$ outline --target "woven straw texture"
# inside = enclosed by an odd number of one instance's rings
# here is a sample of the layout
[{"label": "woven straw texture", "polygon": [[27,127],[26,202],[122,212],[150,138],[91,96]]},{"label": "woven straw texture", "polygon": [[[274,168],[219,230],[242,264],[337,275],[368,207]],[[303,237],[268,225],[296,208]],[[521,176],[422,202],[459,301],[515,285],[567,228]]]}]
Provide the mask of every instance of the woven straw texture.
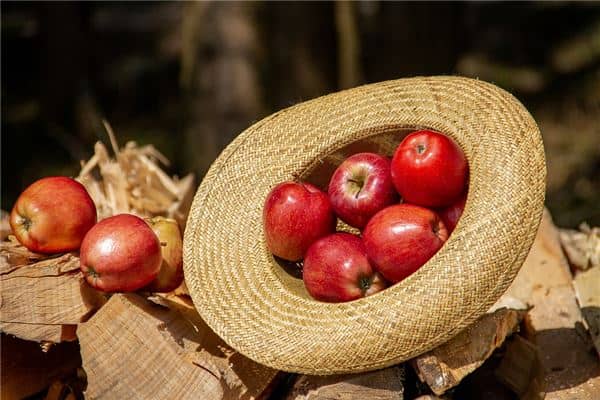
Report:
[{"label": "woven straw texture", "polygon": [[[251,126],[229,145],[211,167],[196,194],[188,220],[184,241],[184,265],[187,284],[196,307],[207,324],[232,347],[253,360],[281,370],[319,375],[373,370],[407,360],[446,341],[480,316],[499,298],[515,277],[531,246],[542,214],[545,189],[545,161],[541,136],[533,118],[513,96],[491,84],[475,80],[455,77],[428,77],[394,80],[359,87],[318,98],[280,111]],[[443,132],[452,137],[464,150],[470,166],[469,191],[466,207],[456,229],[440,251],[418,271],[405,280],[373,296],[346,303],[333,304],[318,302],[309,297],[301,281],[274,260],[266,247],[262,224],[262,207],[267,194],[276,183],[297,178],[306,179],[324,188],[334,168],[346,156],[361,151],[376,151],[390,155],[406,133],[424,127]]]}]

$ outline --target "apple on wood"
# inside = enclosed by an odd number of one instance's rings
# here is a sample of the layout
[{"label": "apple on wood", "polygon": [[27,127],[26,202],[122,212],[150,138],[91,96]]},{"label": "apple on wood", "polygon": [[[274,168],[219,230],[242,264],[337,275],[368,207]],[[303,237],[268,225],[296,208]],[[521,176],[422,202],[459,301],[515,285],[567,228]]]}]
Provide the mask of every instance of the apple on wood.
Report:
[{"label": "apple on wood", "polygon": [[82,243],[80,251],[80,267],[86,280],[92,287],[107,292],[123,292],[134,291],[147,285],[157,277],[162,263],[161,247],[157,236],[144,220],[136,216],[128,214],[120,214],[102,220],[89,230]]},{"label": "apple on wood", "polygon": [[341,302],[353,300],[373,294],[382,290],[386,287],[386,283],[382,278],[372,267],[367,256],[363,242],[359,237],[346,233],[336,233],[320,239],[310,246],[304,261],[303,274],[303,279],[306,288],[310,295],[317,300],[329,302]]},{"label": "apple on wood", "polygon": [[57,176],[43,178],[33,183],[21,193],[12,210],[10,217],[10,224],[12,231],[19,242],[32,251],[49,254],[77,250],[86,234],[96,222],[97,217],[95,204],[82,184],[73,179],[66,177]]},{"label": "apple on wood", "polygon": [[263,222],[267,245],[270,251],[276,256],[289,261],[298,261],[303,258],[310,245],[318,239],[331,233],[335,230],[336,219],[327,195],[313,185],[307,183],[285,182],[276,186],[269,194],[266,199],[263,211]]},{"label": "apple on wood", "polygon": [[448,237],[448,232],[442,221],[436,213],[426,208],[409,204],[398,204],[386,208],[375,215],[369,222],[363,232],[363,239],[368,257],[373,263],[373,267],[382,274],[385,279],[393,283],[399,282],[415,272],[433,256],[442,246]]},{"label": "apple on wood", "polygon": [[391,162],[387,157],[373,153],[359,153],[351,156],[342,162],[335,171],[330,181],[328,189],[329,198],[335,213],[346,223],[357,228],[363,228],[374,214],[397,201],[398,197],[393,184],[390,170]]},{"label": "apple on wood", "polygon": [[445,207],[450,205],[465,191],[468,169],[466,158],[461,148],[450,138],[440,133],[428,130],[420,130],[412,133],[405,137],[397,148],[392,159],[391,174],[396,189],[406,203],[415,204],[426,207]]},{"label": "apple on wood", "polygon": [[173,219],[158,216],[145,220],[149,225],[157,236],[161,245],[162,262],[158,276],[144,289],[154,292],[170,292],[180,286],[184,278],[183,270],[182,247],[182,238],[178,223]]}]

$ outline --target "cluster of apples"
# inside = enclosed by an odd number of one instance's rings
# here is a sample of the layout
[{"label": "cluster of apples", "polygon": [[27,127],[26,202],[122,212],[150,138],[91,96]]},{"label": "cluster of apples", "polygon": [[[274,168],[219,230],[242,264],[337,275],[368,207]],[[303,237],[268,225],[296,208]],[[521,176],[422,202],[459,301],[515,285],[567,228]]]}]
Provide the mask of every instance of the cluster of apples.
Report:
[{"label": "cluster of apples", "polygon": [[[404,279],[419,269],[440,249],[456,225],[465,205],[468,165],[464,154],[458,145],[445,135],[429,130],[420,130],[406,136],[395,151],[392,159],[373,153],[361,153],[353,155],[342,162],[331,177],[327,194],[309,183],[285,182],[274,187],[266,199],[263,211],[263,222],[267,246],[274,255],[285,260],[296,262],[303,260],[302,275],[307,290],[314,299],[330,302],[340,302],[353,300],[370,295]],[[347,224],[362,231],[360,236],[336,231],[337,217]]]},{"label": "cluster of apples", "polygon": [[183,282],[182,239],[178,224],[175,220],[159,217],[144,220],[132,214],[120,214],[104,219],[97,223],[97,213],[95,204],[83,185],[74,179],[59,176],[43,178],[33,183],[21,193],[10,214],[10,225],[17,240],[31,251],[46,254],[53,254],[80,250],[80,268],[87,282],[94,288],[107,292],[126,292],[141,289],[154,292],[170,292]]}]

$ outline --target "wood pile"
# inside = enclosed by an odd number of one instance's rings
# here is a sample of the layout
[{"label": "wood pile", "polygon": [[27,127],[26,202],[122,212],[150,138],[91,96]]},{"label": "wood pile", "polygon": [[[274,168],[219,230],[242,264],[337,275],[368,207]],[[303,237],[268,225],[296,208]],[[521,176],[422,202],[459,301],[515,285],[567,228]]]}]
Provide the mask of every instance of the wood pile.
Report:
[{"label": "wood pile", "polygon": [[[583,226],[578,231],[558,230],[546,211],[533,247],[514,283],[489,312],[448,342],[408,362],[378,371],[359,374],[322,377],[288,374],[262,366],[233,350],[208,328],[195,309],[184,285],[172,293],[160,294],[142,292],[107,295],[88,287],[80,273],[77,253],[49,256],[32,253],[15,241],[6,225],[7,213],[2,213],[2,241],[0,245],[0,328],[2,332],[1,399],[32,398],[58,400],[85,398],[196,399],[267,399],[306,400],[337,399],[510,399],[591,400],[600,398],[600,229]],[[158,163],[169,163],[153,146],[139,146],[131,142],[120,148],[108,126],[114,157],[102,143],[96,144],[92,158],[83,164],[78,178],[87,188],[97,205],[100,219],[123,212],[146,216],[164,215],[177,219],[183,228],[195,186],[192,174],[180,179],[168,176]]]}]

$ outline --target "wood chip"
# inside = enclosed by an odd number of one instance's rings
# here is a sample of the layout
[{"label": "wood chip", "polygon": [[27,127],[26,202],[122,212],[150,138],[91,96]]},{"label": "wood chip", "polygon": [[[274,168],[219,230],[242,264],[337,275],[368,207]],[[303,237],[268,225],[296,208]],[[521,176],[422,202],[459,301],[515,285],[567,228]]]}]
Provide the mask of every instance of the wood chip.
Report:
[{"label": "wood chip", "polygon": [[231,349],[204,324],[189,301],[160,296],[167,307],[154,304],[137,294],[115,294],[109,301],[93,318],[79,327],[78,331],[84,368],[88,378],[87,396],[91,398],[130,398],[161,399],[165,398],[194,399],[257,398],[267,389],[278,372],[254,363]]},{"label": "wood chip", "polygon": [[403,400],[403,383],[405,376],[403,366],[395,366],[378,371],[349,375],[317,376],[302,375],[297,379],[288,395],[285,400],[328,400],[332,399],[341,400]]},{"label": "wood chip", "polygon": [[580,271],[573,280],[573,284],[581,312],[585,320],[595,348],[600,358],[600,265],[597,265],[585,271]]},{"label": "wood chip", "polygon": [[413,359],[411,363],[422,382],[426,382],[435,394],[440,395],[459,384],[461,380],[484,363],[487,358],[503,343],[506,338],[518,328],[519,323],[525,314],[525,310],[514,310],[503,308],[490,314],[486,314],[451,340],[427,353]]},{"label": "wood chip", "polygon": [[520,272],[506,294],[533,306],[525,320],[526,338],[538,347],[544,375],[544,384],[547,400],[565,400],[569,399],[588,400],[597,400],[600,392],[600,364],[594,354],[589,351],[591,343],[583,326],[584,320],[578,307],[571,282],[572,278],[569,267],[562,251],[557,231],[548,212],[545,211],[535,242]]}]

